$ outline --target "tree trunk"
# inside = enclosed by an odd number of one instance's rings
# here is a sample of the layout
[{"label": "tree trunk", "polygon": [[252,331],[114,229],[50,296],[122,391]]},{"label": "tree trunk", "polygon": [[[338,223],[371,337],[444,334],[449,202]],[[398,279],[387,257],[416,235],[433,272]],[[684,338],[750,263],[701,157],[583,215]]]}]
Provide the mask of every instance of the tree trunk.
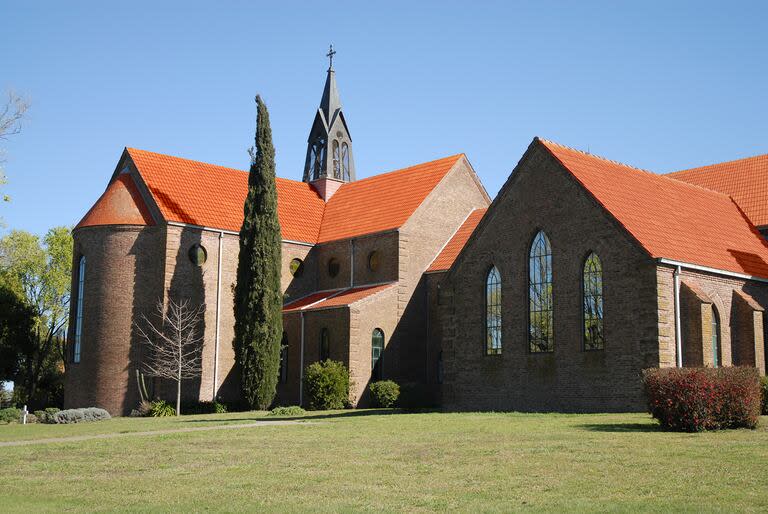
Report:
[{"label": "tree trunk", "polygon": [[180,414],[181,391],[181,380],[177,380],[177,392],[176,411],[176,415],[179,416]]}]

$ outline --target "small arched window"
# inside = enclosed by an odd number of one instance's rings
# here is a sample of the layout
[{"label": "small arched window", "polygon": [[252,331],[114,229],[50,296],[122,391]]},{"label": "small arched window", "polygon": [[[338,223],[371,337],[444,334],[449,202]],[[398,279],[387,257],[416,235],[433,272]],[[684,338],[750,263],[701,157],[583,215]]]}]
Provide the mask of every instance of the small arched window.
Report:
[{"label": "small arched window", "polygon": [[75,338],[73,352],[73,363],[79,363],[81,358],[81,344],[82,338],[83,316],[84,282],[85,280],[86,260],[85,256],[80,257],[78,271],[78,287],[76,311],[75,334]]},{"label": "small arched window", "polygon": [[300,258],[295,258],[291,260],[289,266],[289,270],[292,276],[298,278],[302,276],[304,269],[303,262]]},{"label": "small arched window", "polygon": [[342,179],[340,167],[341,165],[340,152],[338,140],[334,139],[332,144],[333,166],[333,177],[338,179]]},{"label": "small arched window", "polygon": [[378,328],[373,330],[372,337],[372,349],[371,358],[372,380],[374,381],[381,380],[382,376],[382,357],[384,349],[384,334],[382,330]]},{"label": "small arched window", "polygon": [[502,324],[501,301],[501,282],[500,275],[497,268],[494,265],[489,271],[486,277],[485,312],[486,322],[486,353],[490,355],[501,353],[502,345]]},{"label": "small arched window", "polygon": [[529,256],[529,349],[530,353],[550,352],[554,351],[553,328],[552,264],[552,259],[550,242],[544,232],[540,231],[535,237],[531,245]]},{"label": "small arched window", "polygon": [[602,265],[598,256],[593,252],[585,259],[583,270],[583,301],[584,343],[584,350],[604,350],[603,312]]},{"label": "small arched window", "polygon": [[713,368],[720,366],[721,359],[720,352],[721,352],[720,345],[720,320],[718,311],[716,307],[712,305],[711,327],[712,337]]},{"label": "small arched window", "polygon": [[330,359],[330,345],[329,334],[328,329],[324,328],[321,330],[320,347],[320,361],[324,361]]},{"label": "small arched window", "polygon": [[286,333],[284,332],[282,336],[281,344],[280,359],[280,383],[287,384],[288,370],[288,338]]},{"label": "small arched window", "polygon": [[343,180],[350,181],[350,168],[349,149],[348,145],[345,141],[342,145],[341,157],[342,163],[342,169],[343,173],[342,176]]}]

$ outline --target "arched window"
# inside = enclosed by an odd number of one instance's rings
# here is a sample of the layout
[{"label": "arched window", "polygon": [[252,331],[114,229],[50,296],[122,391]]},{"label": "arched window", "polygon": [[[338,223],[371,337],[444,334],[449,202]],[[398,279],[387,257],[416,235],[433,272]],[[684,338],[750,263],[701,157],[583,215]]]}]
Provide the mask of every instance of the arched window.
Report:
[{"label": "arched window", "polygon": [[541,230],[535,237],[531,245],[529,256],[529,349],[530,353],[549,352],[554,351],[553,328],[552,266],[551,245],[545,233]]},{"label": "arched window", "polygon": [[716,307],[712,305],[711,327],[712,339],[713,367],[718,367],[721,361],[720,354],[720,318]]},{"label": "arched window", "polygon": [[583,310],[584,332],[584,350],[604,350],[603,312],[602,271],[602,265],[600,259],[595,253],[590,253],[585,261],[583,269]]},{"label": "arched window", "polygon": [[340,156],[340,152],[338,140],[334,139],[332,145],[333,167],[333,177],[338,179],[342,178],[340,169],[341,161]]},{"label": "arched window", "polygon": [[288,341],[287,334],[283,333],[281,342],[280,361],[280,376],[279,374],[280,383],[287,384],[288,370]]},{"label": "arched window", "polygon": [[349,149],[348,145],[345,141],[342,145],[342,150],[341,154],[342,166],[343,173],[342,176],[343,180],[350,181],[350,170]]},{"label": "arched window", "polygon": [[320,351],[320,361],[324,361],[330,359],[330,345],[328,329],[324,328],[321,330]]},{"label": "arched window", "polygon": [[84,255],[80,257],[78,271],[78,287],[76,311],[75,336],[73,355],[73,362],[80,363],[81,353],[82,329],[83,321],[83,309],[84,287],[86,264],[86,259]]},{"label": "arched window", "polygon": [[490,355],[495,354],[500,354],[502,346],[502,324],[501,301],[501,282],[500,275],[497,268],[494,265],[489,271],[486,277],[486,294],[485,299],[486,315],[486,353]]},{"label": "arched window", "polygon": [[372,371],[372,381],[377,381],[382,379],[382,356],[384,349],[384,334],[382,330],[378,328],[373,330],[372,337],[371,367]]}]

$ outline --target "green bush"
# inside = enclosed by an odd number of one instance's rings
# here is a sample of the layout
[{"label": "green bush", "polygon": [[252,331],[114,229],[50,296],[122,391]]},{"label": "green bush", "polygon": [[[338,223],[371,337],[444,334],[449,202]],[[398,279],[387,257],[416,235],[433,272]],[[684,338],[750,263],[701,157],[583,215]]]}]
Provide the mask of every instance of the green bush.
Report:
[{"label": "green bush", "polygon": [[271,416],[279,416],[283,417],[288,416],[298,416],[303,415],[307,412],[299,406],[280,406],[271,410],[269,414]]},{"label": "green bush", "polygon": [[306,369],[304,380],[310,410],[318,410],[341,409],[347,405],[349,397],[349,374],[342,362],[326,360],[321,362],[316,362],[310,365]]},{"label": "green bush", "polygon": [[57,412],[48,418],[52,417],[53,423],[60,424],[66,424],[97,421],[112,419],[107,411],[100,408],[91,407],[89,408],[72,409],[62,410]]},{"label": "green bush", "polygon": [[163,400],[156,400],[151,403],[150,416],[155,417],[168,417],[176,415],[176,411],[175,407],[171,405],[167,402]]},{"label": "green bush", "polygon": [[49,407],[44,410],[40,410],[34,411],[38,423],[44,423],[55,424],[54,415],[61,410],[55,407]]},{"label": "green bush", "polygon": [[762,406],[761,410],[763,415],[768,415],[768,376],[762,376],[761,379],[762,401]]},{"label": "green bush", "polygon": [[642,378],[650,412],[663,427],[671,430],[691,432],[732,428],[755,428],[758,422],[761,406],[761,390],[758,369],[747,367],[723,367],[719,368],[656,368],[644,370]]},{"label": "green bush", "polygon": [[398,384],[390,380],[385,380],[372,383],[370,388],[372,399],[372,405],[375,407],[389,408],[394,406],[397,401],[400,394],[400,388]]},{"label": "green bush", "polygon": [[21,414],[21,410],[16,408],[10,407],[11,408],[0,409],[0,422],[4,423],[19,422]]}]

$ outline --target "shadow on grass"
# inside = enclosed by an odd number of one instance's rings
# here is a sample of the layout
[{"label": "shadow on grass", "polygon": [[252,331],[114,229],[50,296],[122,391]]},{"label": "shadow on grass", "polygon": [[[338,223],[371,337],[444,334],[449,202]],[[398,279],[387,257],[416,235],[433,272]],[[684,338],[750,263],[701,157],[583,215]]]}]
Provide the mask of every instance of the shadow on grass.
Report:
[{"label": "shadow on grass", "polygon": [[373,416],[435,412],[432,410],[415,410],[393,409],[367,409],[363,410],[348,410],[323,414],[309,414],[297,416],[273,416],[265,414],[251,417],[237,418],[220,418],[206,419],[184,420],[185,423],[210,423],[231,422],[238,421],[242,422],[249,421],[288,421],[315,420],[369,416]]},{"label": "shadow on grass", "polygon": [[658,424],[638,423],[606,423],[604,424],[588,424],[578,425],[578,428],[596,432],[662,432],[663,430]]}]

